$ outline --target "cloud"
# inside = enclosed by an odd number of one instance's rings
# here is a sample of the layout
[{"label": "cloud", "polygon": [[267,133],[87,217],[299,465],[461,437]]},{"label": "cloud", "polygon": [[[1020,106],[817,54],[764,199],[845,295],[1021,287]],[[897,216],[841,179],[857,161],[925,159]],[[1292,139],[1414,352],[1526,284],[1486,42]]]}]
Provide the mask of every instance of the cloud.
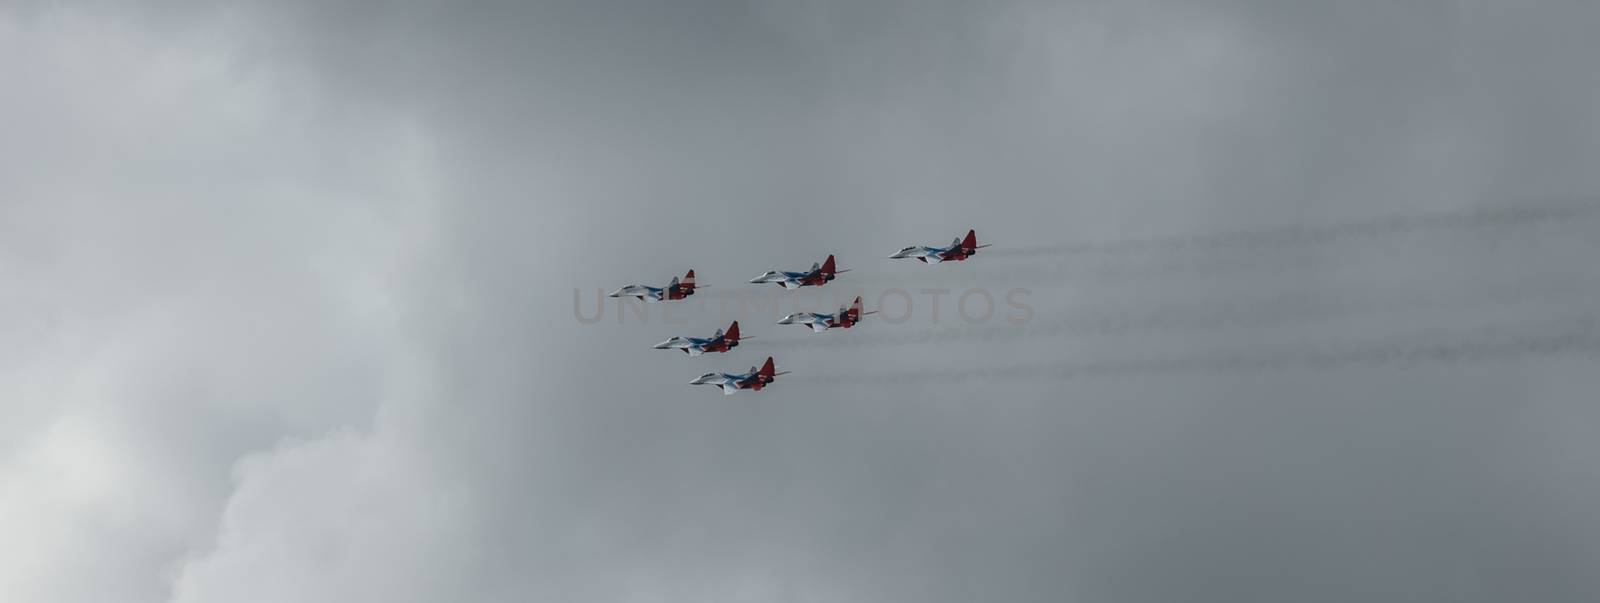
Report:
[{"label": "cloud", "polygon": [[[1594,198],[1598,88],[1585,77],[1593,9],[1576,5],[1533,11],[1465,1],[1411,5],[915,3],[879,2],[404,4],[357,2],[30,6],[3,20],[4,67],[23,75],[1,103],[6,132],[0,248],[5,332],[22,334],[0,359],[8,420],[0,430],[0,519],[5,525],[3,600],[996,600],[1501,599],[1579,600],[1593,590],[1594,507],[1592,423],[1592,356],[1522,353],[1548,343],[1478,337],[1471,367],[1340,360],[1342,351],[1413,349],[1396,335],[1579,314],[1594,292],[1592,222],[1542,214],[1503,238],[1473,212],[1522,199]],[[765,354],[665,355],[650,343],[725,326],[695,312],[678,325],[572,321],[570,293],[684,272],[726,288],[768,268],[806,265],[831,252],[856,270],[829,287],[1028,285],[1048,337],[954,337],[915,345],[789,346],[771,325],[744,325],[794,376],[759,394],[726,397],[684,385],[705,370],[744,368]],[[884,373],[1214,358],[1217,350],[1247,350],[1252,362],[1338,365],[1327,371],[1150,370],[1127,379],[907,380],[893,388],[819,385],[830,372]],[[1108,280],[1065,269],[1040,282],[1007,272],[1052,258],[999,258],[929,268],[881,258],[906,242],[943,240],[970,227],[999,244],[1067,250],[1082,241],[1147,241],[1161,253],[1099,253]],[[1191,247],[1166,243],[1222,233],[1277,233]],[[1326,244],[1301,245],[1298,234],[1344,223]],[[1332,341],[1356,342],[1325,357],[1303,351]],[[890,333],[867,326],[844,335],[864,341]],[[1455,215],[1435,224],[1384,219]]]},{"label": "cloud", "polygon": [[390,356],[403,349],[405,309],[400,302],[413,252],[428,240],[426,157],[413,128],[370,107],[367,118],[332,117],[320,108],[335,106],[281,64],[247,64],[218,28],[183,29],[163,35],[93,11],[51,10],[0,18],[0,43],[11,82],[0,109],[4,177],[0,179],[0,270],[7,284],[0,296],[0,325],[8,344],[0,355],[6,418],[0,430],[0,520],[8,536],[0,598],[18,601],[162,600],[173,563],[189,549],[207,544],[230,489],[225,477],[234,459],[286,437],[366,425],[383,401]]},{"label": "cloud", "polygon": [[469,536],[479,536],[463,489],[431,470],[423,448],[386,434],[366,436],[346,433],[302,442],[283,442],[273,451],[244,458],[234,470],[237,485],[222,516],[215,549],[184,565],[174,588],[174,601],[263,601],[436,600],[454,593],[453,577],[469,569],[463,556],[440,557],[437,550],[470,550]]}]

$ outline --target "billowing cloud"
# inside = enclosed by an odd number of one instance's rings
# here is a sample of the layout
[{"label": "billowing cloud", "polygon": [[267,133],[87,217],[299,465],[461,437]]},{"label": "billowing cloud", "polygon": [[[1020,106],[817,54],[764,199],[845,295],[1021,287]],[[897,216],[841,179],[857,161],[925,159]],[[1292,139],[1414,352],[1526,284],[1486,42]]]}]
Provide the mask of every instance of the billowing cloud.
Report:
[{"label": "billowing cloud", "polygon": [[226,37],[228,29],[185,29],[168,36],[88,11],[54,10],[0,19],[0,54],[10,81],[0,112],[7,135],[1,143],[0,266],[6,285],[0,297],[0,328],[6,335],[0,391],[7,418],[0,427],[0,520],[7,535],[0,592],[14,601],[162,600],[177,559],[212,540],[218,514],[232,489],[226,477],[235,460],[291,434],[311,437],[335,429],[364,428],[384,399],[391,361],[405,346],[403,295],[413,258],[430,240],[427,151],[414,126],[373,106],[351,111],[298,79],[299,68],[247,60]]}]

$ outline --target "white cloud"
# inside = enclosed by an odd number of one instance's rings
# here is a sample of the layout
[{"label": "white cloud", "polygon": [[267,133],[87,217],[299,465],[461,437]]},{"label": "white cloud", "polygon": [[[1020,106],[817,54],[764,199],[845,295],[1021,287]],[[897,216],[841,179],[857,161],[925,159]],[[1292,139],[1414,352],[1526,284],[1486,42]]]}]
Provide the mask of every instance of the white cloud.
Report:
[{"label": "white cloud", "polygon": [[390,433],[377,435],[344,434],[308,442],[286,444],[272,452],[253,456],[241,462],[236,471],[237,487],[223,515],[216,549],[185,564],[175,586],[174,601],[181,603],[219,601],[248,602],[301,601],[434,601],[452,598],[451,581],[464,572],[449,562],[461,556],[441,553],[472,550],[474,514],[464,489],[448,480],[438,479],[427,458],[413,443]]},{"label": "white cloud", "polygon": [[431,245],[429,167],[423,134],[398,116],[378,110],[330,115],[323,107],[338,108],[288,65],[244,61],[222,25],[157,33],[109,16],[67,10],[0,15],[0,69],[9,75],[0,104],[0,271],[0,331],[8,335],[0,356],[0,529],[8,541],[0,550],[0,599],[11,601],[151,601],[165,598],[174,559],[208,543],[230,488],[227,471],[234,459],[287,437],[367,426],[386,394],[385,378],[407,350],[403,297],[415,258]]}]

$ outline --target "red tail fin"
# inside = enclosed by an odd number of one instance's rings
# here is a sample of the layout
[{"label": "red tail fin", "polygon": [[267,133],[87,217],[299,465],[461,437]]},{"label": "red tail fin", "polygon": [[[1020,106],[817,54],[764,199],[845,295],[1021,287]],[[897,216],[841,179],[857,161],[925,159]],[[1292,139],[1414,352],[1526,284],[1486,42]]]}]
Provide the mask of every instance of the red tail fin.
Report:
[{"label": "red tail fin", "polygon": [[847,317],[852,322],[860,320],[861,313],[863,308],[862,299],[859,295],[846,311]]},{"label": "red tail fin", "polygon": [[832,274],[836,272],[836,268],[834,256],[830,254],[820,268],[820,272],[824,274]]},{"label": "red tail fin", "polygon": [[693,269],[690,269],[685,275],[681,282],[681,286],[685,289],[691,290],[695,288],[695,273]]},{"label": "red tail fin", "polygon": [[774,376],[775,370],[775,366],[773,358],[769,356],[761,368],[759,372],[760,375],[769,377]]},{"label": "red tail fin", "polygon": [[977,247],[977,243],[975,234],[975,230],[969,230],[962,242],[960,246],[964,249],[974,249]]},{"label": "red tail fin", "polygon": [[740,337],[738,321],[733,321],[724,334],[725,338],[732,341],[738,341]]}]

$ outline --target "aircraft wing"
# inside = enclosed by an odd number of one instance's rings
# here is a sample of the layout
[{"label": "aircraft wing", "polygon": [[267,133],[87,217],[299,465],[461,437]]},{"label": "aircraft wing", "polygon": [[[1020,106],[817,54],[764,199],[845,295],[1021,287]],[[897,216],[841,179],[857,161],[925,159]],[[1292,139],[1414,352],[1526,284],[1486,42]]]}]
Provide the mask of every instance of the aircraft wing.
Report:
[{"label": "aircraft wing", "polygon": [[891,259],[914,259],[925,258],[931,261],[936,257],[940,255],[940,250],[924,246],[914,246],[905,248],[890,256]]},{"label": "aircraft wing", "polygon": [[632,296],[645,296],[649,295],[653,292],[653,288],[647,286],[634,284],[621,287],[610,295],[611,297]]},{"label": "aircraft wing", "polygon": [[626,295],[635,296],[646,301],[661,301],[663,297],[664,289],[646,286],[636,286],[635,292],[624,294]]},{"label": "aircraft wing", "polygon": [[654,346],[654,349],[681,349],[688,348],[694,345],[694,342],[687,338],[681,337],[673,337]]},{"label": "aircraft wing", "polygon": [[808,324],[817,318],[816,314],[809,312],[798,312],[787,316],[780,320],[777,324]]}]

